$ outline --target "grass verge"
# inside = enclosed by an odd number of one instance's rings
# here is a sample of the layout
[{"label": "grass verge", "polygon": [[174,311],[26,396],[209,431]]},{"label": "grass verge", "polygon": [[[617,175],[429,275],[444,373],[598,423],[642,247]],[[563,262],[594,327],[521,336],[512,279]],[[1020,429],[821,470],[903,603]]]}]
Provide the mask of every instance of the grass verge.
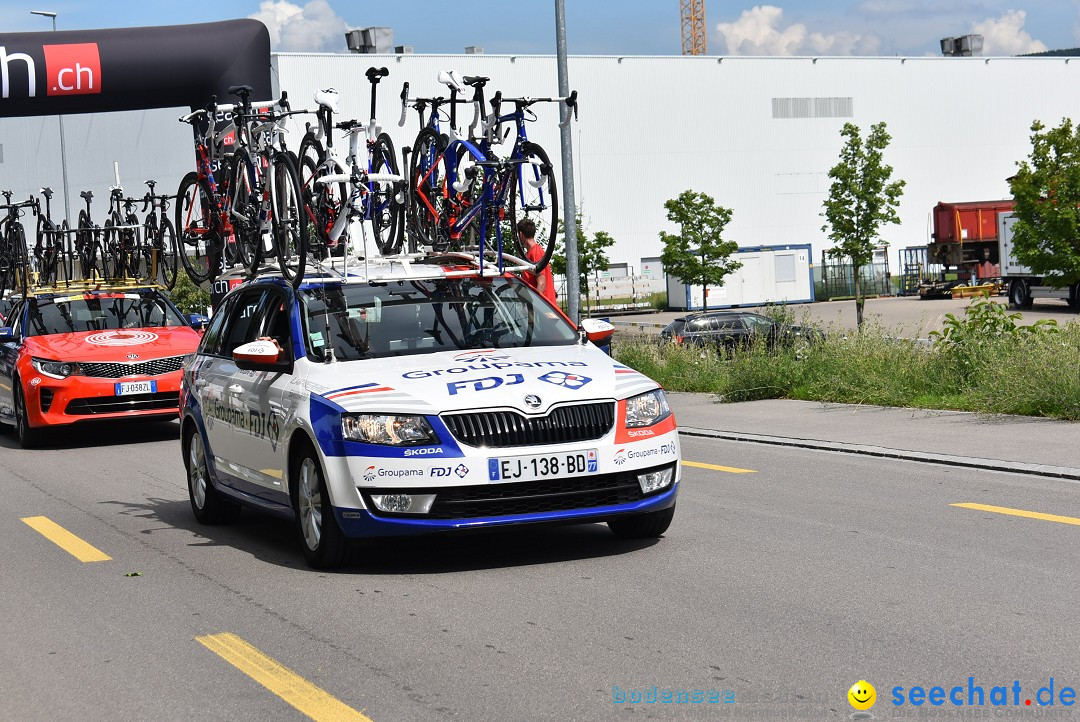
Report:
[{"label": "grass verge", "polygon": [[621,362],[651,377],[671,391],[716,393],[723,402],[776,398],[1040,416],[1080,421],[1080,323],[1073,322],[1044,333],[968,335],[959,345],[939,340],[929,346],[894,337],[883,327],[867,326],[860,334],[829,328],[824,342],[771,350],[761,342],[727,356],[712,350],[660,344],[653,337],[616,338],[612,353]]}]

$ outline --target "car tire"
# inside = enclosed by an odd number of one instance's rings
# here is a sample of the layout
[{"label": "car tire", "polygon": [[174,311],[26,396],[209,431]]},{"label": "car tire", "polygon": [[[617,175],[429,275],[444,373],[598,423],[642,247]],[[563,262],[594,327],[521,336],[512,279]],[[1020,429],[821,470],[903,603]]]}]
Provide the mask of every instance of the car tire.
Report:
[{"label": "car tire", "polygon": [[664,534],[672,522],[675,510],[675,504],[670,507],[662,510],[617,517],[608,521],[609,528],[617,537],[629,539],[657,538]]},{"label": "car tire", "polygon": [[321,467],[316,452],[308,445],[295,457],[290,474],[296,528],[307,563],[316,569],[330,569],[341,565],[345,560],[348,549],[348,541],[341,530],[334,514]]},{"label": "car tire", "polygon": [[13,381],[13,402],[15,418],[14,430],[22,448],[27,449],[37,448],[44,441],[45,431],[39,428],[35,428],[30,425],[21,383],[16,377]]},{"label": "car tire", "polygon": [[222,497],[214,487],[211,480],[202,437],[195,426],[191,425],[184,444],[185,452],[184,456],[188,482],[189,499],[194,516],[203,525],[214,525],[233,521],[239,516],[241,509],[239,505]]}]

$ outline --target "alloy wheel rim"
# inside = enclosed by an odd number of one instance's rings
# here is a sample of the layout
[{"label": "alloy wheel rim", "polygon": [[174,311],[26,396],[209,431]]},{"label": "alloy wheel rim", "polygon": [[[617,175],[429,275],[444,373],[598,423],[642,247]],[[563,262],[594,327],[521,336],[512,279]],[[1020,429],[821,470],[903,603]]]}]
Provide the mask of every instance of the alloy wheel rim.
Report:
[{"label": "alloy wheel rim", "polygon": [[317,473],[314,463],[310,458],[304,458],[300,468],[298,488],[298,495],[301,529],[308,548],[313,551],[318,549],[321,538],[322,514],[322,503]]},{"label": "alloy wheel rim", "polygon": [[192,438],[189,454],[189,487],[197,508],[204,509],[207,491],[206,486],[207,482],[204,465],[204,455],[202,449],[201,441],[196,433]]}]

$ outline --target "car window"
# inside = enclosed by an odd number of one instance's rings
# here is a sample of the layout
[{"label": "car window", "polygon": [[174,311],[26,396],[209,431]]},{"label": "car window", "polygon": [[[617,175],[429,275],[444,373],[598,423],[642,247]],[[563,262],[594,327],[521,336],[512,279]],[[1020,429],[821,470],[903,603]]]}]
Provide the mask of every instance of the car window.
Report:
[{"label": "car window", "polygon": [[676,319],[663,329],[662,333],[667,334],[677,335],[683,332],[684,328],[686,327],[686,323],[684,319]]},{"label": "car window", "polygon": [[206,355],[221,355],[221,343],[223,339],[223,330],[237,298],[234,296],[227,299],[216,311],[206,331],[200,344],[199,353]]},{"label": "car window", "polygon": [[770,319],[761,316],[753,315],[746,315],[743,318],[750,330],[762,333],[771,331],[774,324]]},{"label": "car window", "polygon": [[724,317],[713,319],[716,324],[716,330],[721,331],[741,330],[745,327],[742,321],[739,317]]},{"label": "car window", "polygon": [[235,348],[256,339],[259,333],[261,316],[265,311],[265,307],[269,302],[272,295],[265,289],[254,289],[240,295],[236,302],[228,324],[225,331],[225,340],[221,350],[222,355],[230,356]]},{"label": "car window", "polygon": [[110,294],[82,294],[77,296],[30,299],[26,335],[30,336],[115,329],[146,328],[173,326],[187,326],[186,322],[163,297],[154,292]]},{"label": "car window", "polygon": [[271,291],[267,296],[263,305],[265,309],[259,321],[259,327],[255,337],[268,337],[277,341],[282,348],[288,352],[291,346],[290,313],[290,305],[287,298],[284,294]]},{"label": "car window", "polygon": [[694,319],[687,322],[687,330],[690,332],[701,332],[710,330],[709,318],[703,318],[701,319]]},{"label": "car window", "polygon": [[321,361],[331,349],[338,361],[431,353],[451,350],[537,346],[571,345],[577,342],[577,333],[563,318],[552,310],[531,287],[516,278],[463,278],[394,282],[382,284],[329,284],[301,291],[302,321],[310,355]]}]

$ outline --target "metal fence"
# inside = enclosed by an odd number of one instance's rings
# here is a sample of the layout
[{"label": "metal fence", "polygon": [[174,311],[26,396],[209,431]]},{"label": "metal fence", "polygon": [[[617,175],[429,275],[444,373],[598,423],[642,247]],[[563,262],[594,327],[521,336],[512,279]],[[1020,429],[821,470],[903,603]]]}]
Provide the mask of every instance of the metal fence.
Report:
[{"label": "metal fence", "polygon": [[[823,252],[816,300],[826,300],[853,297],[855,293],[853,265],[849,260],[828,257]],[[894,295],[887,259],[883,262],[870,264],[859,269],[863,296]]]}]

